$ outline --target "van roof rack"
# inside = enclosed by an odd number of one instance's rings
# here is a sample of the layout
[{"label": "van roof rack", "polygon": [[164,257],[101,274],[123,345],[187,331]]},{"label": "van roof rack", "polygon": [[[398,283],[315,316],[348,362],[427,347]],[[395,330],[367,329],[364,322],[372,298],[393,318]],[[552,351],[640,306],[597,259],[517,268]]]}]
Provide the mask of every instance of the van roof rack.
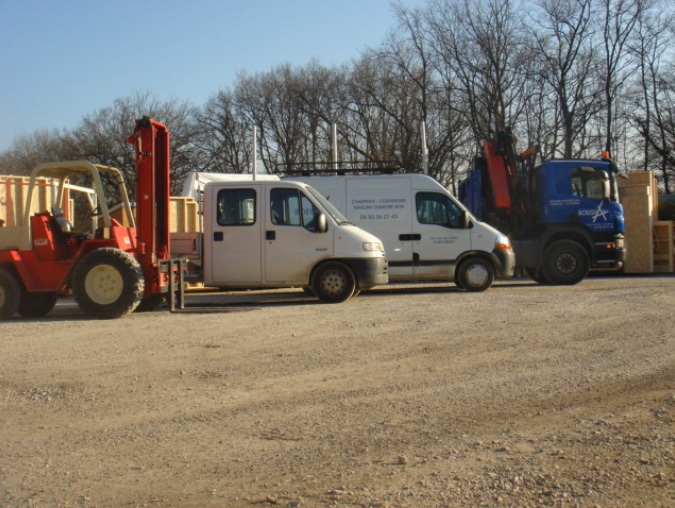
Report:
[{"label": "van roof rack", "polygon": [[367,161],[365,162],[339,162],[336,168],[334,162],[314,162],[292,163],[281,163],[277,165],[278,172],[290,176],[315,176],[338,175],[375,174],[389,174],[405,172],[405,168],[401,167],[399,163],[395,161]]}]

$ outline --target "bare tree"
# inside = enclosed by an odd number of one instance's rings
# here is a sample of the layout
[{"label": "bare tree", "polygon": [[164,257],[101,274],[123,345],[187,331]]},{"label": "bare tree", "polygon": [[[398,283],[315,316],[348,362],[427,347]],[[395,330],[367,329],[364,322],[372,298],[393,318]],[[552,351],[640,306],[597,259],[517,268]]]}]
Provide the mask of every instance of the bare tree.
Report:
[{"label": "bare tree", "polygon": [[199,135],[197,140],[202,161],[201,170],[215,172],[227,172],[242,173],[246,172],[251,168],[252,158],[252,126],[246,122],[246,116],[237,103],[233,94],[228,91],[221,91],[209,100],[197,116]]},{"label": "bare tree", "polygon": [[111,107],[104,108],[93,114],[85,117],[72,133],[71,140],[71,150],[76,156],[93,162],[118,168],[124,175],[127,188],[132,196],[135,191],[135,163],[133,147],[127,141],[127,137],[134,131],[135,120],[144,116],[149,116],[166,125],[171,135],[170,159],[171,163],[171,192],[177,195],[181,191],[185,177],[189,172],[200,168],[198,153],[194,144],[197,133],[194,120],[194,108],[187,103],[174,100],[162,102],[147,94],[140,94],[124,99],[117,99]]},{"label": "bare tree", "polygon": [[268,73],[252,76],[240,76],[235,92],[236,99],[245,113],[248,121],[257,126],[259,134],[262,159],[268,173],[276,173],[278,168],[296,164],[305,160],[305,155],[308,151],[306,137],[308,123],[301,97],[304,86],[298,72],[288,64],[277,67]]},{"label": "bare tree", "polygon": [[675,113],[672,109],[675,101],[675,90],[672,84],[675,73],[674,55],[669,42],[674,34],[675,15],[665,8],[665,4],[657,2],[649,8],[641,10],[638,17],[635,37],[631,45],[631,50],[638,62],[639,77],[635,82],[631,120],[638,130],[642,148],[643,170],[654,170],[660,175],[666,193],[672,192],[671,180],[675,175],[670,176],[675,167],[673,151],[675,139],[668,133],[673,131],[671,119]]},{"label": "bare tree", "polygon": [[632,63],[626,56],[626,48],[640,14],[645,5],[644,0],[601,0],[603,10],[602,15],[602,36],[604,52],[602,76],[606,119],[605,134],[605,150],[612,153],[614,133],[614,122],[613,113],[616,98],[628,78],[628,70]]},{"label": "bare tree", "polygon": [[69,149],[70,144],[68,134],[55,131],[41,130],[15,140],[11,148],[0,155],[0,174],[23,175],[29,175],[34,167],[45,162],[54,162],[66,159],[72,158]]},{"label": "bare tree", "polygon": [[540,62],[539,72],[542,79],[550,88],[554,96],[556,107],[555,125],[549,128],[560,129],[562,139],[559,153],[568,158],[578,156],[586,149],[588,134],[587,127],[601,107],[600,93],[594,79],[597,66],[597,61],[592,42],[591,13],[592,0],[537,0],[537,9],[531,16],[532,27],[531,35],[535,45],[533,49]]}]

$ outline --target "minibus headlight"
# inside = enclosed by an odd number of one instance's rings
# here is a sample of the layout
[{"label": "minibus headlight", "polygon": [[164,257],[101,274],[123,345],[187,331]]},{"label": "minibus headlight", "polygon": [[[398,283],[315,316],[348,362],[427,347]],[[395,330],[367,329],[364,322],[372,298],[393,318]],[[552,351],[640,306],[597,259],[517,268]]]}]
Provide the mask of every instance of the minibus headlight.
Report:
[{"label": "minibus headlight", "polygon": [[511,250],[511,246],[510,241],[505,235],[498,235],[495,241],[495,248],[498,249]]},{"label": "minibus headlight", "polygon": [[363,242],[362,246],[362,250],[364,251],[368,251],[383,252],[384,250],[382,244],[379,242]]}]

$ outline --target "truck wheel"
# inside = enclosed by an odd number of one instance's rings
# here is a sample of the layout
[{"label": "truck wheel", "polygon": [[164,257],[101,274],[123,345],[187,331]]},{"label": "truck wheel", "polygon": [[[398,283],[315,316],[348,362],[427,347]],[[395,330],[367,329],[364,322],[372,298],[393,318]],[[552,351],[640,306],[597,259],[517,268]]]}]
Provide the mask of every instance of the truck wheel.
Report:
[{"label": "truck wheel", "polygon": [[13,317],[16,312],[17,312],[21,296],[21,292],[19,284],[15,277],[9,271],[0,269],[0,320],[7,320]]},{"label": "truck wheel", "polygon": [[113,319],[121,317],[133,311],[141,301],[144,290],[144,279],[142,270],[138,261],[129,254],[116,248],[101,248],[92,251],[84,256],[75,268],[71,284],[74,297],[80,308],[90,316],[101,319]]},{"label": "truck wheel", "polygon": [[552,284],[563,285],[573,285],[582,281],[588,274],[590,267],[590,260],[587,252],[578,242],[567,240],[560,240],[555,242],[545,251],[544,256],[542,272],[543,277]]},{"label": "truck wheel", "polygon": [[316,296],[323,302],[332,303],[340,303],[349,299],[354,293],[356,284],[355,279],[350,269],[342,263],[334,262],[329,262],[319,267],[313,276],[313,280],[311,288]]},{"label": "truck wheel", "polygon": [[470,292],[479,292],[488,289],[492,284],[494,280],[494,269],[490,263],[484,259],[479,257],[474,257],[466,260],[460,266],[457,275],[456,283],[458,287]]},{"label": "truck wheel", "polygon": [[38,292],[30,293],[24,290],[21,295],[21,299],[18,308],[18,313],[25,317],[42,317],[48,314],[54,307],[58,298],[58,293],[54,292]]},{"label": "truck wheel", "polygon": [[541,268],[527,268],[526,271],[528,275],[534,281],[540,284],[545,285],[551,284],[545,277]]}]

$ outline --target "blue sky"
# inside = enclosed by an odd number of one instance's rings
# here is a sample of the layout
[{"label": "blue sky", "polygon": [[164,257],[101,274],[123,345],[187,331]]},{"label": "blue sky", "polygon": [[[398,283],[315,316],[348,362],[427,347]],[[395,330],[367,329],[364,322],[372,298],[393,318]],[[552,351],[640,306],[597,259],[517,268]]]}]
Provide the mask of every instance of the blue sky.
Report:
[{"label": "blue sky", "polygon": [[[233,85],[238,72],[264,72],[284,63],[302,66],[314,59],[327,66],[348,63],[368,47],[378,47],[396,23],[391,0],[37,0],[0,0],[0,152],[9,148],[14,139],[41,130],[75,128],[82,117],[111,105],[115,99],[148,92],[162,100],[174,98],[201,105],[219,90]],[[412,8],[426,5],[426,0],[399,0],[404,6]]]}]

